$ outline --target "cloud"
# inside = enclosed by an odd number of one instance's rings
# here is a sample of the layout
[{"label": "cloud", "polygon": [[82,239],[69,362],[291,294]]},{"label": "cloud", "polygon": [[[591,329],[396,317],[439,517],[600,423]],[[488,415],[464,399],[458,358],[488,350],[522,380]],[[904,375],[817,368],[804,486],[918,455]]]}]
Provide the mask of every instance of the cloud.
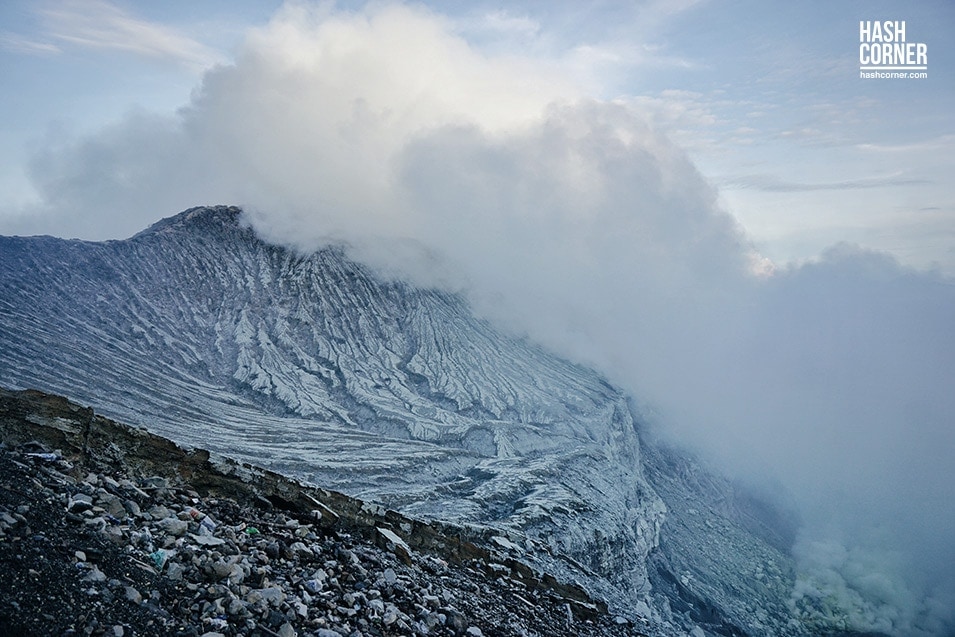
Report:
[{"label": "cloud", "polygon": [[495,10],[485,14],[475,23],[474,28],[509,34],[514,34],[523,37],[535,36],[541,29],[540,22],[526,15],[521,16],[513,15],[505,10]]},{"label": "cloud", "polygon": [[167,26],[137,19],[116,5],[105,0],[62,0],[38,11],[44,33],[38,38],[9,33],[3,40],[5,48],[28,54],[49,54],[61,52],[66,48],[71,47],[128,52],[153,59],[168,60],[199,70],[205,69],[223,60],[220,55],[197,41]]},{"label": "cloud", "polygon": [[29,55],[41,55],[46,56],[55,55],[61,53],[62,49],[53,43],[37,41],[28,37],[11,32],[2,32],[0,35],[0,47],[10,52]]},{"label": "cloud", "polygon": [[896,174],[836,182],[822,182],[810,183],[790,181],[774,175],[766,174],[756,174],[739,176],[723,181],[725,187],[734,188],[752,189],[767,192],[804,192],[834,190],[853,190],[901,186],[911,186],[932,183],[928,180],[902,176],[901,172]]},{"label": "cloud", "polygon": [[[263,195],[268,207],[286,210],[298,241],[311,242],[337,234],[398,233],[403,220],[395,212],[396,159],[411,140],[448,126],[473,125],[492,135],[515,131],[541,119],[544,107],[553,100],[574,99],[578,90],[571,82],[533,61],[485,58],[451,33],[451,25],[437,16],[398,6],[387,6],[375,12],[322,17],[299,5],[286,8],[269,26],[253,34],[236,67],[210,73],[186,117],[191,133],[223,152],[225,161],[242,161],[242,169],[257,175],[250,188],[243,188],[238,198],[255,206]],[[304,216],[315,220],[303,226],[297,221]],[[274,218],[272,226],[281,227],[282,219]]]},{"label": "cloud", "polygon": [[[843,244],[804,264],[767,269],[745,233],[717,203],[717,193],[680,149],[646,122],[661,115],[641,103],[587,100],[580,84],[545,61],[484,54],[457,35],[455,23],[421,9],[386,4],[348,14],[295,3],[284,7],[268,25],[251,33],[234,64],[208,71],[190,104],[172,117],[138,112],[91,137],[52,141],[30,168],[48,231],[92,237],[129,235],[168,213],[203,203],[241,203],[261,236],[305,250],[339,240],[387,274],[463,290],[483,314],[578,361],[593,364],[666,415],[670,434],[753,479],[771,471],[791,489],[807,521],[798,545],[802,572],[793,607],[807,609],[814,594],[834,602],[862,628],[890,626],[898,634],[931,633],[929,621],[953,624],[953,577],[941,567],[955,561],[952,538],[955,473],[952,466],[955,369],[955,287],[950,279],[904,268],[885,255]],[[898,175],[835,184],[794,184],[762,175],[748,183],[772,192],[866,188],[917,183]],[[671,117],[700,119],[706,112],[678,110]],[[668,96],[693,103],[692,94]]]},{"label": "cloud", "polygon": [[911,153],[916,154],[938,152],[950,152],[955,144],[955,135],[949,134],[945,134],[937,137],[913,143],[905,144],[874,144],[868,143],[856,145],[860,149],[866,151],[878,153]]}]

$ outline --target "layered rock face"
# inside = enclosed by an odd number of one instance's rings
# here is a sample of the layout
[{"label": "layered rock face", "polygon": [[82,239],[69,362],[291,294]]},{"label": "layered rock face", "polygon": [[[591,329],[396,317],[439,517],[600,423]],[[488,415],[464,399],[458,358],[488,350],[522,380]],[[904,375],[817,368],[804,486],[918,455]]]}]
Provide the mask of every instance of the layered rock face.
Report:
[{"label": "layered rock face", "polygon": [[0,384],[13,388],[35,388],[62,394],[111,416],[172,438],[375,502],[410,516],[495,528],[534,567],[581,584],[627,616],[648,618],[664,630],[700,626],[717,634],[799,634],[799,624],[789,622],[785,600],[792,575],[790,563],[774,532],[762,533],[732,487],[664,449],[643,449],[628,398],[595,372],[563,360],[522,339],[509,336],[473,316],[463,300],[451,294],[383,280],[333,247],[306,256],[263,242],[242,224],[238,208],[195,208],[157,224],[129,240],[95,243],[46,238],[0,238]]}]

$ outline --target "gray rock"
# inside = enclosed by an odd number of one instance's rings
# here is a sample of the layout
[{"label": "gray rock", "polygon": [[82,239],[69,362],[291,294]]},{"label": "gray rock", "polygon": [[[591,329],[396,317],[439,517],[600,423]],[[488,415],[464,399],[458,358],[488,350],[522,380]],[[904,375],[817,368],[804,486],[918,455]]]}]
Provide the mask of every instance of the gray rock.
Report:
[{"label": "gray rock", "polygon": [[400,536],[389,529],[377,526],[376,530],[378,543],[381,547],[393,552],[405,563],[410,565],[411,561],[411,549]]},{"label": "gray rock", "polygon": [[104,532],[107,537],[113,544],[120,545],[126,544],[127,542],[126,538],[122,529],[116,526],[109,526],[104,529]]},{"label": "gray rock", "polygon": [[220,580],[224,578],[229,577],[232,572],[233,565],[220,560],[215,561],[206,565],[206,571],[216,579]]},{"label": "gray rock", "polygon": [[227,608],[228,614],[233,616],[238,615],[244,614],[246,610],[246,602],[238,598],[234,598],[229,601]]},{"label": "gray rock", "polygon": [[172,581],[178,581],[182,580],[186,568],[178,562],[169,562],[166,572],[166,577]]},{"label": "gray rock", "polygon": [[172,516],[172,512],[164,506],[158,504],[151,507],[147,512],[153,520],[161,520]]},{"label": "gray rock", "polygon": [[141,603],[143,598],[137,589],[131,586],[125,586],[125,595],[126,599],[137,605]]},{"label": "gray rock", "polygon": [[128,499],[122,503],[125,509],[129,515],[137,518],[141,517],[142,513],[140,507],[134,500]]},{"label": "gray rock", "polygon": [[81,513],[90,509],[93,507],[91,496],[85,494],[79,493],[73,495],[67,506],[68,511],[75,513]]},{"label": "gray rock", "polygon": [[142,481],[143,486],[147,488],[164,488],[164,489],[169,487],[169,481],[165,477],[157,476],[144,478]]},{"label": "gray rock", "polygon": [[211,535],[204,535],[190,534],[190,536],[199,546],[220,546],[225,544],[225,540]]},{"label": "gray rock", "polygon": [[422,614],[422,620],[423,624],[429,631],[434,628],[442,624],[445,618],[440,613],[426,612]]},{"label": "gray rock", "polygon": [[388,605],[390,606],[385,610],[382,620],[385,625],[389,626],[393,624],[397,621],[398,617],[398,613],[396,607]]},{"label": "gray rock", "polygon": [[243,582],[245,578],[245,569],[241,565],[237,564],[232,564],[232,567],[228,576],[228,580],[230,584],[239,584]]},{"label": "gray rock", "polygon": [[173,517],[167,517],[162,519],[157,523],[157,527],[163,530],[170,535],[177,537],[184,535],[188,531],[189,525],[186,521]]},{"label": "gray rock", "polygon": [[278,629],[277,634],[281,637],[297,637],[298,633],[295,630],[290,623],[286,622]]},{"label": "gray rock", "polygon": [[122,500],[118,496],[107,493],[100,496],[100,504],[106,511],[110,515],[120,520],[124,520],[128,514]]},{"label": "gray rock", "polygon": [[447,609],[446,615],[448,624],[457,632],[463,632],[468,625],[467,621],[463,614],[455,609]]},{"label": "gray rock", "polygon": [[277,587],[267,587],[269,588],[255,589],[251,590],[246,596],[246,601],[253,604],[260,601],[263,601],[274,607],[278,607],[285,599],[285,594],[281,588]]},{"label": "gray rock", "polygon": [[292,553],[298,557],[304,555],[308,556],[312,555],[312,551],[302,542],[295,542],[290,545],[289,549]]}]

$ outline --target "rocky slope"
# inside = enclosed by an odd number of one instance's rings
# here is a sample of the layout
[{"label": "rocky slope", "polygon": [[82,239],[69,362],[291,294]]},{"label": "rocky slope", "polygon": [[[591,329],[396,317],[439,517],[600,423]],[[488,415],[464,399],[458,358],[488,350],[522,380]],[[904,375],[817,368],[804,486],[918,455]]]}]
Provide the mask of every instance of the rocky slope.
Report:
[{"label": "rocky slope", "polygon": [[210,456],[205,450],[185,451],[166,439],[110,421],[61,398],[34,392],[0,392],[0,565],[0,633],[7,635],[263,635],[337,637],[344,635],[638,635],[640,629],[621,618],[613,619],[578,588],[564,587],[507,556],[506,538],[480,537],[467,529],[423,524],[343,495],[308,487],[261,469]]},{"label": "rocky slope", "polygon": [[105,414],[191,444],[375,502],[414,517],[494,529],[528,565],[582,585],[631,620],[645,618],[665,632],[698,628],[714,634],[800,634],[786,603],[792,580],[792,565],[773,525],[751,524],[755,509],[730,485],[673,453],[643,446],[628,398],[592,371],[567,362],[475,318],[458,296],[382,280],[334,248],[303,256],[263,242],[242,224],[238,208],[191,209],[125,241],[94,243],[40,237],[0,239],[0,384],[14,388],[36,387],[96,406]]}]

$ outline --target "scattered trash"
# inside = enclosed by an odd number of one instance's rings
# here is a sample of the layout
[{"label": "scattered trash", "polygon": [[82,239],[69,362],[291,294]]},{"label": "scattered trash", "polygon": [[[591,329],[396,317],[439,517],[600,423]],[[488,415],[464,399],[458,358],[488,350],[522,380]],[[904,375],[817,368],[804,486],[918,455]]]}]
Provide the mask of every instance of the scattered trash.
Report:
[{"label": "scattered trash", "polygon": [[161,571],[163,568],[168,558],[168,555],[166,551],[161,548],[150,554],[150,556],[157,569]]},{"label": "scattered trash", "polygon": [[[19,564],[23,555],[34,561],[5,570],[0,582],[0,617],[29,616],[34,634],[164,635],[188,632],[212,636],[238,634],[332,637],[355,633],[355,626],[367,625],[369,634],[463,635],[509,634],[512,629],[531,634],[558,634],[566,625],[565,607],[551,596],[511,581],[505,572],[490,578],[489,563],[452,564],[417,548],[410,541],[420,527],[398,519],[362,529],[330,525],[340,517],[315,499],[296,515],[249,495],[244,501],[196,496],[185,484],[165,478],[119,477],[81,467],[85,478],[67,477],[61,464],[30,468],[22,461],[2,462],[19,452],[0,449],[0,486],[9,486],[4,477],[19,470],[17,488],[43,488],[45,496],[4,500],[16,491],[0,489],[0,564]],[[76,592],[55,610],[39,597],[28,602],[14,591],[25,590],[21,577],[33,582],[56,576]],[[58,570],[42,557],[51,545],[68,547],[68,568]],[[607,629],[609,618],[598,631],[580,631],[580,635],[619,637],[626,633]],[[102,616],[103,608],[136,609],[135,614]],[[150,629],[135,623],[137,617],[163,618]],[[42,525],[33,520],[39,510],[48,511]],[[30,452],[51,458],[60,456],[43,449]],[[508,620],[507,631],[501,633],[497,617]],[[484,612],[489,606],[496,609],[493,620]],[[15,561],[3,550],[17,550]]]},{"label": "scattered trash", "polygon": [[57,454],[53,453],[29,453],[25,456],[49,462],[57,462],[62,457]]},{"label": "scattered trash", "polygon": [[213,520],[211,516],[206,515],[200,522],[199,530],[200,534],[212,534],[217,527],[217,523]]}]

